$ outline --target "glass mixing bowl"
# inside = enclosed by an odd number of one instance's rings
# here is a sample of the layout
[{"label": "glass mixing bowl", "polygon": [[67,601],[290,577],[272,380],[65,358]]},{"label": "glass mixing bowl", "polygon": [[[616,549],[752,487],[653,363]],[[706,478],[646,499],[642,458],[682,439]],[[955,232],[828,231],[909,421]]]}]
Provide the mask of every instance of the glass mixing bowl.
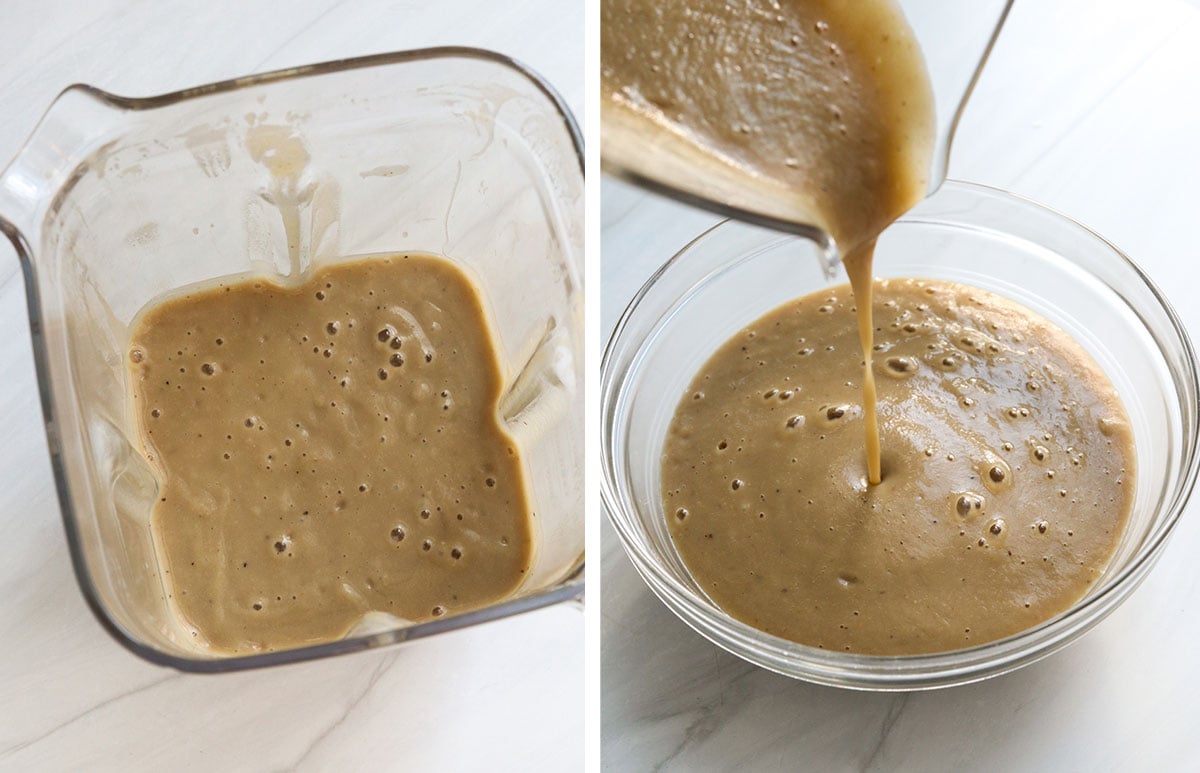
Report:
[{"label": "glass mixing bowl", "polygon": [[[583,371],[583,174],[580,132],[559,96],[535,74],[504,56],[474,49],[443,48],[387,54],[268,73],[149,98],[130,99],[75,85],[57,98],[20,154],[0,176],[0,230],[14,243],[24,272],[38,381],[60,505],[77,580],[93,611],[118,641],[151,660],[188,670],[219,671],[330,655],[439,633],[582,595],[584,546]],[[125,360],[130,322],[143,305],[173,289],[222,276],[254,274],[282,281],[316,266],[373,254],[414,250],[444,256],[464,268],[482,291],[505,382],[499,409],[523,456],[534,519],[535,560],[515,598],[482,609],[414,624],[372,614],[342,640],[297,649],[234,657],[196,647],[168,604],[149,520],[159,481],[140,453],[127,397]]]},{"label": "glass mixing bowl", "polygon": [[720,344],[757,317],[787,301],[842,281],[826,279],[814,242],[733,221],[723,222],[695,239],[656,272],[626,309],[604,355],[601,372],[603,504],[634,566],[655,594],[689,625],[717,645],[759,666],[812,682],[859,689],[908,690],[967,683],[1016,669],[1058,650],[1098,623],[1131,593],[1155,563],[1190,496],[1197,473],[1197,373],[1193,350],[1179,319],[1149,279],[1119,250],[1080,224],[1029,201],[986,187],[951,182],[892,226],[878,241],[876,276],[943,279],[981,287],[1021,303],[1068,331],[1096,360],[1117,387],[1133,424],[1137,455],[1136,495],[1128,527],[1108,568],[1082,599],[1065,613],[1012,637],[967,649],[920,656],[869,656],[826,651],[772,636],[730,617],[709,599],[688,572],[670,538],[660,496],[660,463],[666,433],[678,402],[697,370]]}]

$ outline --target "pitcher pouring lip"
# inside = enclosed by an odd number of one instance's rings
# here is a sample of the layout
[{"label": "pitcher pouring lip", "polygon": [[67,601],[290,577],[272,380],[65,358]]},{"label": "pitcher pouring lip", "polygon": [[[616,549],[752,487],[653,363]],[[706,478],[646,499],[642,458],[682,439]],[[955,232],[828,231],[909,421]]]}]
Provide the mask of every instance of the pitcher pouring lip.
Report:
[{"label": "pitcher pouring lip", "polygon": [[104,150],[116,141],[126,120],[126,109],[119,98],[87,85],[75,84],[64,89],[49,106],[18,153],[0,173],[0,215],[36,245],[40,221],[60,203],[63,196],[97,158],[103,158]]}]

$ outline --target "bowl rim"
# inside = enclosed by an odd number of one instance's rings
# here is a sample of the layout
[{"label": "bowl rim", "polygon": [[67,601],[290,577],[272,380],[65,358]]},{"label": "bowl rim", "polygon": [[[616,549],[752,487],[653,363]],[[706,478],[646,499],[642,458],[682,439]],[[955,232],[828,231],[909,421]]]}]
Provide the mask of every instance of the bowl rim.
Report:
[{"label": "bowl rim", "polygon": [[[623,388],[630,372],[640,367],[641,347],[616,371],[624,336],[639,307],[661,279],[697,245],[727,225],[743,225],[727,217],[690,240],[650,276],[626,306],[608,339],[600,365],[601,478],[600,483],[602,506],[632,564],[656,596],[689,626],[718,646],[758,666],[788,676],[820,684],[855,689],[883,691],[929,689],[969,683],[1005,673],[1041,659],[1075,640],[1107,615],[1135,589],[1159,555],[1187,506],[1200,470],[1197,406],[1183,405],[1181,419],[1190,437],[1182,449],[1183,472],[1164,518],[1128,562],[1099,592],[1082,600],[1063,613],[1013,635],[966,648],[944,652],[896,656],[843,653],[813,647],[769,634],[738,620],[678,583],[635,539],[638,530],[618,517],[624,507],[613,444],[617,429],[614,414],[628,398]],[[1109,251],[1140,279],[1167,317],[1171,334],[1181,347],[1184,379],[1194,395],[1200,394],[1195,351],[1179,316],[1151,278],[1118,247],[1079,221],[1023,195],[976,183],[948,179],[939,190],[992,199],[1052,216],[1064,228],[1073,229]],[[758,648],[771,651],[774,657],[753,659],[697,622],[700,617],[720,628],[725,638],[756,641]],[[928,225],[938,220],[910,212],[896,221]],[[1113,601],[1098,617],[1088,618],[1082,614],[1108,599]]]},{"label": "bowl rim", "polygon": [[[16,252],[22,271],[39,397],[57,497],[73,571],[81,593],[99,624],[123,647],[147,661],[186,672],[223,673],[318,659],[422,638],[499,619],[570,600],[582,601],[585,590],[585,556],[583,552],[553,587],[473,610],[383,631],[300,647],[245,655],[187,657],[166,652],[142,640],[114,619],[99,595],[92,580],[82,546],[57,423],[42,305],[36,279],[35,254],[25,234],[0,212],[0,233],[7,237]],[[564,99],[539,73],[515,58],[492,50],[463,46],[437,46],[333,60],[233,78],[147,97],[124,97],[81,82],[66,87],[55,97],[9,165],[0,170],[0,181],[35,140],[54,108],[70,94],[81,93],[117,110],[150,111],[187,101],[274,83],[340,72],[436,59],[460,59],[479,60],[516,73],[534,86],[553,106],[571,140],[581,179],[585,178],[584,147],[581,129]]]}]

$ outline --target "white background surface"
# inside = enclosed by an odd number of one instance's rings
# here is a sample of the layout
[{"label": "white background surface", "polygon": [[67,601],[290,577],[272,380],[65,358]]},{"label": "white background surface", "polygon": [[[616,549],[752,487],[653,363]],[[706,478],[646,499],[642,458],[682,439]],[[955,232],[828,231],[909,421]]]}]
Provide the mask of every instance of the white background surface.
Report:
[{"label": "white background surface", "polygon": [[[866,694],[812,686],[760,670],[714,647],[673,616],[639,580],[607,523],[603,534],[602,670],[603,767],[612,770],[1200,770],[1200,593],[1196,557],[1200,552],[1199,503],[1186,512],[1158,567],[1125,605],[1069,649],[1016,673],[972,686],[927,693]],[[1194,340],[1200,339],[1200,304],[1184,290],[1200,278],[1200,192],[1200,11],[1197,5],[1170,0],[1127,2],[1080,0],[1019,0],[960,128],[951,162],[951,176],[1014,190],[1077,218],[1108,238],[1139,262],[1173,302]],[[602,330],[606,338],[624,306],[653,270],[716,218],[675,206],[607,179],[602,194]]]},{"label": "white background surface", "polygon": [[[112,641],[86,608],[71,572],[42,430],[20,272],[6,240],[0,242],[0,409],[0,733],[0,770],[120,769],[307,770],[569,770],[581,767],[583,751],[583,615],[567,604],[400,647],[310,663],[231,675],[196,676],[148,665]],[[456,44],[490,48],[515,56],[545,76],[580,116],[583,99],[583,3],[540,0],[497,3],[480,0],[248,3],[4,0],[0,13],[0,168],[8,164],[60,89],[79,80],[122,95],[143,96],[281,67],[409,48]]]}]

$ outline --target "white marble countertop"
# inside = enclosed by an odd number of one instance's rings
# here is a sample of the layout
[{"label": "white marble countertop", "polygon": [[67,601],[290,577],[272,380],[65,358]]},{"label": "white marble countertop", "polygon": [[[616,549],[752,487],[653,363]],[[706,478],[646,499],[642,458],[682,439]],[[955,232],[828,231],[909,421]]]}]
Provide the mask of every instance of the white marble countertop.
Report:
[{"label": "white marble countertop", "polygon": [[[1033,666],[980,684],[926,693],[869,694],[813,686],[760,670],[709,644],[666,609],[638,578],[607,523],[602,540],[602,765],[610,770],[1200,770],[1200,657],[1200,589],[1194,556],[1200,553],[1200,504],[1194,504],[1182,519],[1158,567],[1125,604],[1075,645]],[[1173,302],[1195,341],[1200,339],[1200,304],[1184,295],[1186,285],[1200,280],[1200,252],[1196,239],[1200,156],[1200,12],[1197,5],[1170,0],[1135,3],[1086,0],[1019,1],[960,128],[951,163],[951,176],[1011,189],[1075,217],[1107,237],[1138,261]],[[624,306],[653,270],[714,220],[607,179],[602,191],[602,336],[607,337]]]},{"label": "white marble countertop", "polygon": [[[311,663],[221,676],[189,675],[145,663],[112,640],[87,609],[71,571],[42,428],[20,271],[6,240],[0,243],[0,325],[11,333],[0,341],[0,525],[0,770],[121,769],[279,770],[571,770],[583,767],[583,615],[573,605],[563,605],[419,642]],[[239,3],[7,0],[0,15],[0,168],[15,154],[58,92],[72,82],[86,82],[125,96],[149,95],[269,69],[401,49],[454,44],[490,48],[519,58],[549,79],[579,116],[583,100],[583,6],[577,2],[517,0],[500,5],[483,0]]]}]

